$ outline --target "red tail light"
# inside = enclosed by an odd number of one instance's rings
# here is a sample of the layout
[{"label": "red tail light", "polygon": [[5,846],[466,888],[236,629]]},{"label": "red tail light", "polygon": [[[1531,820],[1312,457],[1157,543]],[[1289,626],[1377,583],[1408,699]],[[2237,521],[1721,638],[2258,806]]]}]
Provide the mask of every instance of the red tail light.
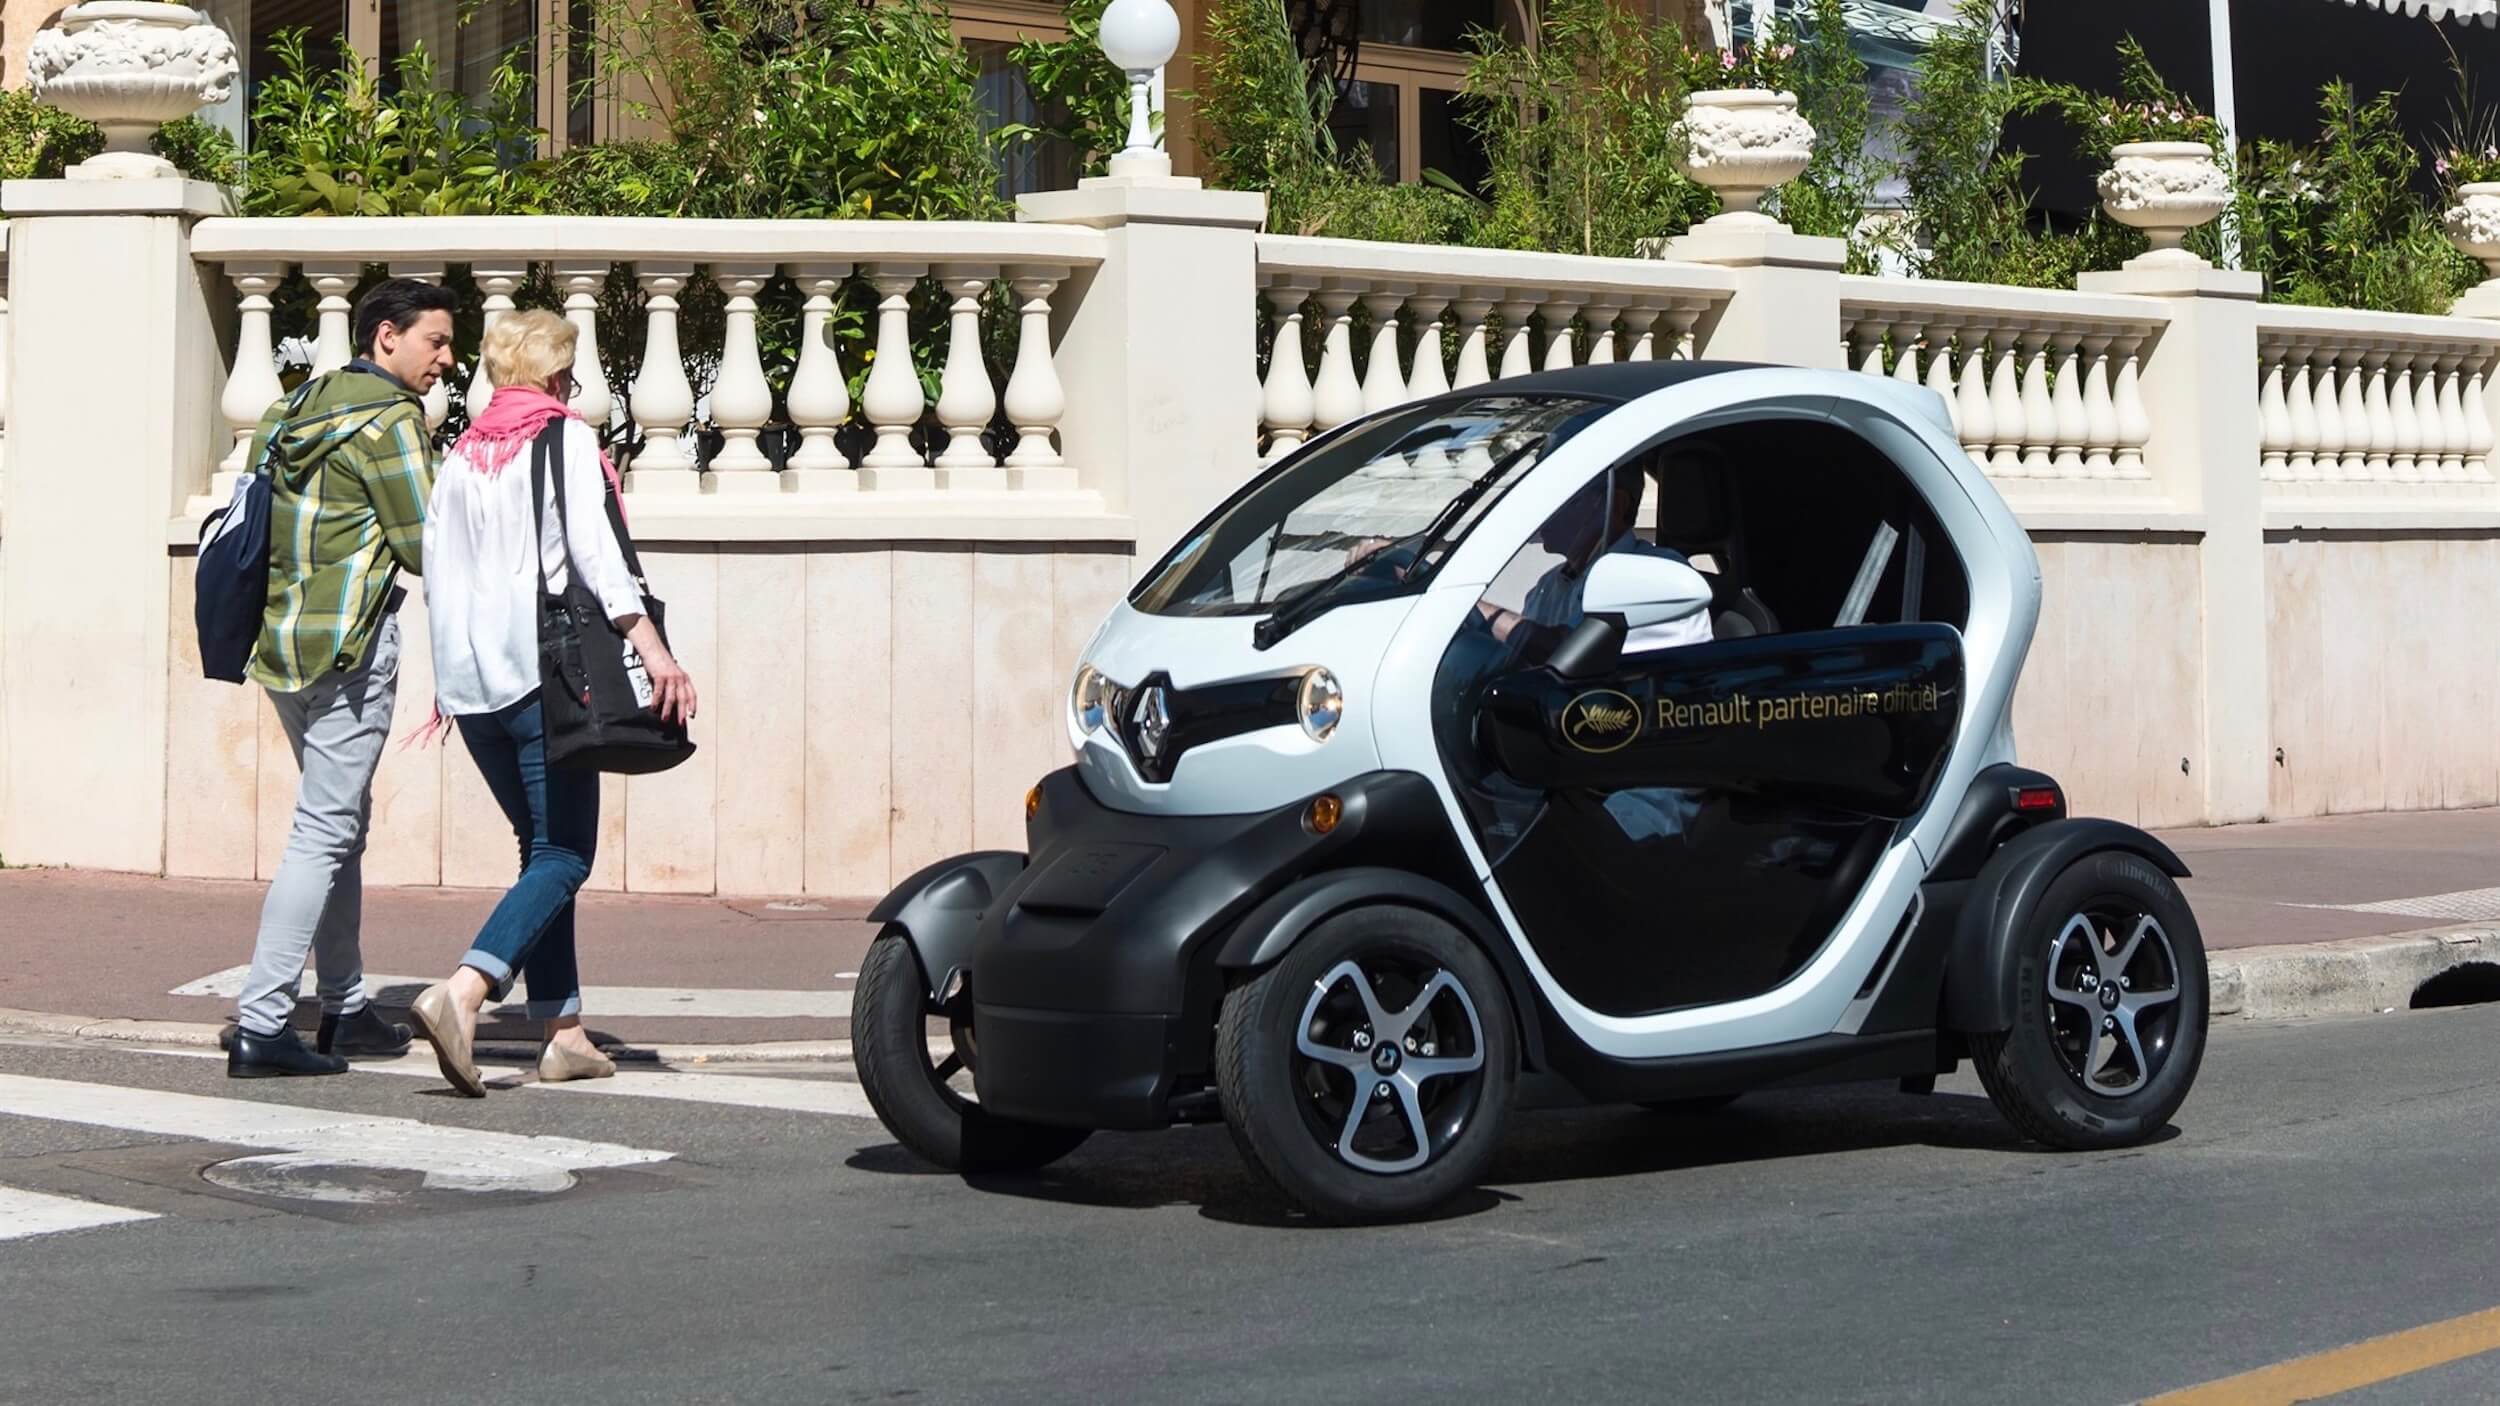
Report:
[{"label": "red tail light", "polygon": [[2059,789],[2053,787],[2021,787],[2016,790],[2014,800],[2015,809],[2022,813],[2037,813],[2063,810],[2063,799]]}]

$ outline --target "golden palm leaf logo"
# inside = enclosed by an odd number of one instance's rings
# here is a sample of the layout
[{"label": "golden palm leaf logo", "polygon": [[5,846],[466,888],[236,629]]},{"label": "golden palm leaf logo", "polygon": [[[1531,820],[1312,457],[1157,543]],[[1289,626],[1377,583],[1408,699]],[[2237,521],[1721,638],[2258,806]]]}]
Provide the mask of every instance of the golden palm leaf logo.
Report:
[{"label": "golden palm leaf logo", "polygon": [[1560,718],[1565,741],[1582,752],[1603,753],[1615,751],[1633,741],[1641,731],[1642,719],[1640,706],[1627,695],[1613,690],[1595,690],[1574,698],[1565,707]]}]

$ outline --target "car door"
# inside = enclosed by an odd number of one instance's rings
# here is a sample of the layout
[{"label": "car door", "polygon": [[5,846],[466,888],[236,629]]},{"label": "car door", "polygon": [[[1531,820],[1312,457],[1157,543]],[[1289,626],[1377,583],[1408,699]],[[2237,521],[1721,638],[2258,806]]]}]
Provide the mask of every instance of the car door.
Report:
[{"label": "car door", "polygon": [[[1878,523],[1855,575],[1868,581],[1825,627],[1677,644],[1559,670],[1550,657],[1577,621],[1553,602],[1587,536],[1567,522],[1541,532],[1522,552],[1544,555],[1502,575],[1445,657],[1440,683],[1442,752],[1498,888],[1544,966],[1575,1000],[1604,1015],[1631,1016],[1735,1001],[1777,988],[1810,962],[1858,896],[1903,821],[1923,809],[1952,748],[1963,692],[1961,638],[1952,624],[1913,618],[1864,623],[1882,585],[1899,582],[1903,523]],[[1896,597],[1882,614],[1913,616]]]}]

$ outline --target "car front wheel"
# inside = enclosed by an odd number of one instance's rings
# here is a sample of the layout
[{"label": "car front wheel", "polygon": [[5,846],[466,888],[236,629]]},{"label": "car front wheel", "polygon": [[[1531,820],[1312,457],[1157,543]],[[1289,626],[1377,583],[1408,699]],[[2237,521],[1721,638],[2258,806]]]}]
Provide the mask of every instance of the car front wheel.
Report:
[{"label": "car front wheel", "polygon": [[[990,1114],[979,1106],[971,1084],[977,1048],[969,990],[958,991],[943,1007],[933,1000],[907,936],[891,927],[874,941],[860,969],[851,1018],[853,1052],[862,1088],[882,1123],[903,1147],[936,1166],[954,1172],[1006,1172],[1038,1169],[1065,1156],[1088,1138],[1089,1130],[1034,1124]],[[947,1054],[933,1057],[928,1023],[934,1018],[948,1021]]]},{"label": "car front wheel", "polygon": [[1227,1123],[1247,1162],[1291,1199],[1326,1221],[1353,1222],[1401,1219],[1424,1213],[1479,1180],[1500,1138],[1516,1082],[1517,1040],[1508,1000],[1493,964],[1469,938],[1437,917],[1412,909],[1384,906],[1352,910],[1329,919],[1297,942],[1277,964],[1232,991],[1224,1002],[1218,1034],[1217,1079]]},{"label": "car front wheel", "polygon": [[2102,852],[2079,859],[2050,885],[2020,941],[2014,1026],[2010,1031],[1972,1036],[1973,1062],[1993,1102],[2022,1134],[2052,1147],[2075,1151],[2139,1144],[2166,1126],[2189,1092],[2205,1047],[2209,1018],[2205,952],[2192,914],[2173,880],[2132,853]]}]

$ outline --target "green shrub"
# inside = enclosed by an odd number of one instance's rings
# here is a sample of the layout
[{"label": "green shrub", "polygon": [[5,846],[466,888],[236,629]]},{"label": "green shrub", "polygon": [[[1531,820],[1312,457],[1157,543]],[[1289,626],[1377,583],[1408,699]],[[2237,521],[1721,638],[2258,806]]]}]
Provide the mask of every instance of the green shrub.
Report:
[{"label": "green shrub", "polygon": [[1799,25],[1782,18],[1776,42],[1795,46],[1786,75],[1799,99],[1799,111],[1818,134],[1813,159],[1801,177],[1768,196],[1765,207],[1801,234],[1848,240],[1848,272],[1873,273],[1875,242],[1860,229],[1867,209],[1885,174],[1884,166],[1867,148],[1872,116],[1867,67],[1852,47],[1842,0],[1810,0]]},{"label": "green shrub", "polygon": [[249,214],[302,216],[483,215],[527,209],[538,172],[527,157],[542,136],[531,118],[531,80],[526,53],[510,54],[494,72],[490,100],[483,108],[436,84],[432,59],[420,46],[401,58],[387,88],[355,52],[346,51],[335,65],[316,69],[306,55],[304,30],[281,32],[273,43],[279,69],[261,85],[253,106],[254,144],[248,163],[244,208]]},{"label": "green shrub", "polygon": [[[28,89],[0,90],[0,179],[52,179],[61,177],[67,167],[102,151],[104,135],[93,124],[40,102]],[[239,160],[232,140],[225,133],[192,117],[163,126],[152,141],[154,150],[191,178],[227,185],[241,184]]]},{"label": "green shrub", "polygon": [[1130,122],[1130,91],[1126,77],[1106,61],[1099,47],[1100,17],[1109,0],[1075,0],[1066,7],[1069,35],[1061,41],[1022,41],[1009,51],[1009,59],[1022,70],[1039,104],[1050,116],[1034,127],[1004,127],[994,136],[1020,143],[1049,138],[1065,141],[1078,152],[1088,174],[1103,174],[1109,157],[1126,146]]},{"label": "green shrub", "polygon": [[2256,141],[2243,152],[2235,210],[2244,266],[2266,274],[2271,301],[2437,314],[2481,277],[2478,266],[2447,244],[2434,212],[2415,195],[2409,183],[2422,158],[2403,133],[2393,92],[2362,102],[2347,85],[2337,81],[2321,89],[2319,140],[2310,144]]}]

